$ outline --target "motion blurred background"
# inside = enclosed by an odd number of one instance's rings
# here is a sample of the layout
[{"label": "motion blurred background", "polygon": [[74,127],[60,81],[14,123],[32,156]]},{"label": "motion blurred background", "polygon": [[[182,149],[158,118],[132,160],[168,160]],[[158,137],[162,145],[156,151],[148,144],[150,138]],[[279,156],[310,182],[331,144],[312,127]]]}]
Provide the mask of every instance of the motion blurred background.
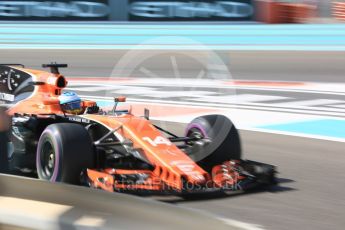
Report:
[{"label": "motion blurred background", "polygon": [[[95,99],[104,104],[120,92],[129,97],[129,102],[151,107],[152,114],[163,120],[167,128],[183,134],[185,123],[197,115],[191,108],[209,112],[221,112],[229,116],[240,130],[246,158],[278,165],[281,186],[270,191],[246,196],[235,196],[187,201],[177,198],[168,199],[154,198],[177,206],[193,208],[209,212],[222,218],[235,219],[231,223],[241,229],[344,229],[344,171],[345,157],[343,153],[345,145],[345,81],[345,1],[339,0],[166,0],[59,0],[55,1],[39,0],[0,0],[0,63],[21,63],[31,68],[41,68],[41,64],[53,61],[69,64],[70,68],[62,70],[70,82],[69,88],[90,99]],[[6,178],[0,181],[0,190],[9,186],[5,194],[25,199],[30,199],[25,189],[17,188],[21,183],[35,195],[31,199],[36,200],[44,196],[47,203],[53,195],[44,193],[39,184]],[[46,229],[42,218],[40,223],[33,215],[25,219],[17,217],[31,212],[20,213],[22,201],[17,202],[17,210],[9,212],[0,195],[0,222],[15,224],[17,219],[23,219],[22,227],[30,221],[32,228]],[[67,219],[69,223],[81,214],[71,211],[56,214],[52,219],[59,222],[56,229]],[[124,228],[127,221],[136,224],[136,216],[131,214],[122,218]],[[103,201],[116,210],[116,199]],[[132,84],[120,81],[129,77],[137,79]],[[7,144],[2,141],[0,151],[5,152]],[[7,139],[0,129],[0,141]],[[93,195],[84,191],[85,196],[92,200]],[[61,186],[58,191],[65,191],[71,188]],[[168,223],[178,222],[181,217],[177,217]],[[156,215],[159,209],[152,209],[152,215]],[[171,208],[164,206],[163,214]],[[166,116],[159,116],[163,108]],[[143,209],[149,209],[145,202]]]},{"label": "motion blurred background", "polygon": [[169,21],[224,21],[228,22],[237,21],[258,21],[268,23],[287,23],[338,22],[344,20],[344,1],[340,0],[233,0],[221,1],[207,0],[197,1],[175,0],[148,1],[138,0],[103,0],[73,1],[64,0],[54,1],[42,1],[38,0],[32,1],[24,1],[15,0],[11,1],[0,1],[0,19],[7,21],[17,20],[21,21],[26,20],[49,21],[53,20],[62,21],[115,21],[128,22]]}]

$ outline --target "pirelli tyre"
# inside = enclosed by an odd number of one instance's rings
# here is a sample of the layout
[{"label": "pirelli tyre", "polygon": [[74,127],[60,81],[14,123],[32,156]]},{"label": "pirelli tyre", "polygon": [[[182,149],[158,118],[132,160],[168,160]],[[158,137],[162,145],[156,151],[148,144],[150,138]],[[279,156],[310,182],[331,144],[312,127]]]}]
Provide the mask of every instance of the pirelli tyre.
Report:
[{"label": "pirelli tyre", "polygon": [[86,129],[82,126],[77,124],[63,123],[53,124],[48,126],[42,133],[38,143],[36,161],[37,172],[40,179],[47,180],[54,182],[61,182],[73,184],[80,184],[80,176],[82,171],[87,168],[93,168],[95,160],[94,159],[93,143]]},{"label": "pirelli tyre", "polygon": [[241,159],[241,145],[238,131],[230,119],[222,115],[205,115],[207,116],[202,116],[195,119],[187,126],[186,133],[186,137],[196,137],[196,141],[186,142],[190,147],[188,153],[192,159],[196,161],[201,167],[210,172],[213,166],[217,165],[229,160],[236,160]]}]

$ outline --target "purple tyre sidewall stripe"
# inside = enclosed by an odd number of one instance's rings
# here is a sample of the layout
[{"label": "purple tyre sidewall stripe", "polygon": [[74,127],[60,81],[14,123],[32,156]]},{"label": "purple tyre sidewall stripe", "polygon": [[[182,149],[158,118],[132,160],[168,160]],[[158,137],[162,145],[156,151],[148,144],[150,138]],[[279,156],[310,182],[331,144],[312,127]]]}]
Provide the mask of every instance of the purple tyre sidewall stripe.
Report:
[{"label": "purple tyre sidewall stripe", "polygon": [[[61,148],[57,142],[55,138],[49,138],[52,142],[55,152],[55,153],[54,171],[52,176],[50,179],[51,182],[56,182],[58,176],[59,170],[60,154],[59,154],[62,149]],[[42,169],[41,164],[41,156],[42,146],[40,142],[39,143],[36,154],[36,165],[37,169]],[[41,137],[45,134],[47,133],[50,137],[53,137],[54,135],[53,131],[49,129],[47,129],[42,133]]]},{"label": "purple tyre sidewall stripe", "polygon": [[205,138],[208,138],[207,132],[206,132],[205,128],[201,125],[197,123],[192,123],[188,125],[186,129],[186,135],[184,136],[187,136],[190,130],[194,128],[199,129],[202,133]]}]

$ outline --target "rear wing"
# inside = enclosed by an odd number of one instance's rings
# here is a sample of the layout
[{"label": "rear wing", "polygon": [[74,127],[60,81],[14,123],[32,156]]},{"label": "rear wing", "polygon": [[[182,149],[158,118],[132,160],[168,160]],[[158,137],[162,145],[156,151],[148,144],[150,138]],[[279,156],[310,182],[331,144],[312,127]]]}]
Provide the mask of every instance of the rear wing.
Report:
[{"label": "rear wing", "polygon": [[66,64],[59,64],[55,62],[55,63],[46,64],[42,64],[42,67],[45,68],[50,68],[51,73],[56,74],[60,74],[59,72],[59,68],[66,68],[69,66]]}]

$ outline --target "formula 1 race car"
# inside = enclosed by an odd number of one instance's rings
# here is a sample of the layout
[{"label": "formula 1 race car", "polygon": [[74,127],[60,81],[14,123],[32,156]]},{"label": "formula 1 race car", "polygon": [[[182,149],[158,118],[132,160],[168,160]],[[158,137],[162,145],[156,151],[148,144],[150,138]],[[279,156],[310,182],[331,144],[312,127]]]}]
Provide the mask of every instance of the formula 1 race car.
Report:
[{"label": "formula 1 race car", "polygon": [[[7,113],[12,117],[12,127],[9,137],[9,150],[8,157],[11,168],[22,171],[29,170],[36,173],[40,179],[56,182],[84,185],[109,191],[140,193],[145,192],[175,194],[190,194],[213,191],[225,191],[244,190],[274,184],[276,169],[272,165],[241,159],[241,149],[238,131],[229,119],[222,115],[209,115],[198,117],[187,126],[185,136],[178,136],[154,124],[149,118],[149,111],[145,110],[144,117],[132,115],[131,110],[119,110],[117,104],[126,101],[125,97],[114,98],[114,107],[108,111],[101,110],[94,101],[78,100],[77,94],[62,91],[68,85],[65,77],[59,73],[59,69],[68,65],[52,63],[42,66],[50,68],[50,72],[28,69],[21,65],[0,64],[0,99],[7,107]],[[73,102],[62,102],[64,96],[76,97]]]}]

